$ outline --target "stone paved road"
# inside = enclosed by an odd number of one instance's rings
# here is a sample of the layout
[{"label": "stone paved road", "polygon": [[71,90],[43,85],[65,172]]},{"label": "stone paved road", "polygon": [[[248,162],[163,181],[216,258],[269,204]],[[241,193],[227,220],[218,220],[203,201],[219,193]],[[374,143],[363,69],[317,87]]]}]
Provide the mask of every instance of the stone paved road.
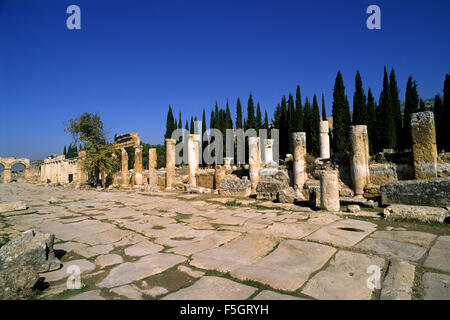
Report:
[{"label": "stone paved road", "polygon": [[[0,235],[7,235],[11,238],[21,232],[32,228],[56,234],[55,248],[62,257],[63,269],[40,275],[51,285],[37,295],[37,299],[450,299],[450,227],[410,224],[392,225],[380,219],[372,212],[366,212],[366,219],[321,211],[315,211],[297,206],[244,199],[241,206],[226,206],[229,199],[178,193],[125,191],[107,192],[13,183],[0,185],[0,202],[23,201],[29,206],[27,210],[0,214]],[[83,287],[79,290],[67,290],[70,265],[79,265]]]}]

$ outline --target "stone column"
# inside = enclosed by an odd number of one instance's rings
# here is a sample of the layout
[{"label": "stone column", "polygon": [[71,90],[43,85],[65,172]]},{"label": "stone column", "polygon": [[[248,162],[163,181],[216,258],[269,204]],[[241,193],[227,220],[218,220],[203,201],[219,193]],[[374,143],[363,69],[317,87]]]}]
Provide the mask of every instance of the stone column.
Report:
[{"label": "stone column", "polygon": [[[118,172],[114,172],[112,175],[112,184],[113,186],[117,186],[118,184]],[[117,159],[117,155],[116,153],[112,153],[112,157],[113,159]]]},{"label": "stone column", "polygon": [[306,132],[294,132],[293,135],[294,147],[293,164],[294,184],[294,188],[298,191],[296,192],[301,192],[304,184],[307,178],[305,157],[306,155]]},{"label": "stone column", "polygon": [[355,195],[363,195],[364,191],[364,187],[369,183],[370,176],[369,165],[369,146],[367,129],[367,125],[356,125],[350,127],[351,153],[351,157],[350,166],[353,188]]},{"label": "stone column", "polygon": [[152,185],[157,186],[157,176],[156,172],[157,160],[157,152],[156,148],[153,148],[149,149],[149,184]]},{"label": "stone column", "polygon": [[437,178],[437,154],[436,137],[434,117],[433,112],[427,111],[425,112],[412,113],[411,118],[411,126],[413,159],[415,179]]},{"label": "stone column", "polygon": [[226,172],[225,166],[220,165],[216,164],[215,167],[214,181],[214,185],[215,189],[219,189],[220,187],[220,182],[225,176]]},{"label": "stone column", "polygon": [[121,169],[122,183],[122,187],[124,187],[128,186],[129,183],[128,178],[128,155],[126,150],[124,149],[126,148],[121,148]]},{"label": "stone column", "polygon": [[142,163],[142,148],[141,146],[137,146],[135,149],[135,157],[134,168],[135,184],[138,185],[142,185],[143,183],[142,170],[143,172]]},{"label": "stone column", "polygon": [[328,121],[320,121],[320,158],[325,159],[329,159],[330,157],[330,148],[329,129],[329,125]]},{"label": "stone column", "polygon": [[3,176],[3,183],[10,183],[11,181],[11,167],[4,167]]},{"label": "stone column", "polygon": [[175,178],[175,148],[176,140],[174,139],[167,138],[165,139],[166,145],[166,187],[170,187],[174,184]]},{"label": "stone column", "polygon": [[227,171],[231,171],[231,163],[233,159],[232,157],[226,157],[222,158],[224,159],[224,169]]},{"label": "stone column", "polygon": [[263,140],[264,154],[264,164],[269,164],[267,163],[273,162],[273,149],[274,139],[265,139]]},{"label": "stone column", "polygon": [[320,197],[321,209],[329,211],[336,212],[340,210],[339,194],[338,171],[336,170],[321,170],[320,173]]},{"label": "stone column", "polygon": [[251,185],[251,193],[256,195],[256,188],[259,181],[259,173],[261,165],[260,152],[260,137],[248,137],[249,149],[249,173]]},{"label": "stone column", "polygon": [[77,164],[77,176],[78,174],[77,180],[77,184],[81,185],[82,184],[86,184],[87,182],[87,173],[83,166],[84,166],[84,161],[86,157],[86,151],[82,150],[83,151],[79,151],[78,155]]},{"label": "stone column", "polygon": [[200,135],[196,134],[191,134],[189,135],[188,146],[188,163],[189,169],[188,184],[192,186],[197,186],[196,176],[198,168],[199,162],[199,151],[198,147],[199,147],[198,143],[200,140]]}]

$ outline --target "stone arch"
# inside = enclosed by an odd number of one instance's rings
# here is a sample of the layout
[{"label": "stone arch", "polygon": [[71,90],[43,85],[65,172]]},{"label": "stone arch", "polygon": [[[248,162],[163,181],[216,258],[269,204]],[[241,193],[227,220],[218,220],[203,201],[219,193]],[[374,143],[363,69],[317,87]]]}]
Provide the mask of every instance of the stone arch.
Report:
[{"label": "stone arch", "polygon": [[3,183],[7,183],[11,182],[11,170],[12,166],[18,163],[24,165],[25,167],[25,182],[28,178],[30,166],[30,160],[26,158],[4,157],[0,157],[0,164],[4,167],[3,174]]}]

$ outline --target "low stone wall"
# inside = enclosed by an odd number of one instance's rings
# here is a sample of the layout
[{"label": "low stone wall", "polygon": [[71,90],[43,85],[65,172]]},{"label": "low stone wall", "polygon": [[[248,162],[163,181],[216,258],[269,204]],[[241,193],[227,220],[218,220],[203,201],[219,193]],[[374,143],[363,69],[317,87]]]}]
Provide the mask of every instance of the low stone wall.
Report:
[{"label": "low stone wall", "polygon": [[444,177],[442,178],[437,178],[417,180],[401,181],[395,183],[385,184],[381,186],[381,193],[382,195],[381,200],[383,205],[390,204],[404,204],[428,206],[443,207],[450,206],[450,177]]}]

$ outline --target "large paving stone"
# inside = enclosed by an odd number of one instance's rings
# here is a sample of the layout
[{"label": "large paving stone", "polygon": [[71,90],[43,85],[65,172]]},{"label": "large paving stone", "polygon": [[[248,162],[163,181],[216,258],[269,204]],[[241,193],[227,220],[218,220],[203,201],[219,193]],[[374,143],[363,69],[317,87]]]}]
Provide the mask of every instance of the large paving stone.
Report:
[{"label": "large paving stone", "polygon": [[163,300],[241,300],[246,299],[252,295],[256,290],[256,288],[241,284],[228,279],[219,277],[205,276],[189,287],[180,290],[164,297]]},{"label": "large paving stone", "polygon": [[437,240],[433,247],[432,247],[424,264],[425,267],[431,268],[439,270],[450,273],[450,236],[440,236]]},{"label": "large paving stone", "polygon": [[192,243],[182,245],[169,249],[168,252],[172,252],[180,255],[189,256],[195,253],[203,251],[217,247],[234,239],[242,235],[241,233],[232,231],[215,231],[215,232],[206,236],[202,240],[195,242],[190,242]]},{"label": "large paving stone", "polygon": [[89,291],[78,294],[68,299],[69,300],[106,300],[105,298],[100,295],[100,290],[91,290],[93,291]]},{"label": "large paving stone", "polygon": [[269,236],[259,235],[248,235],[243,238],[234,240],[220,247],[200,252],[193,255],[190,264],[199,268],[212,270],[212,269],[224,272],[228,272],[236,269],[240,267],[252,264],[272,250],[277,243],[277,239]]},{"label": "large paving stone", "polygon": [[79,260],[74,260],[64,263],[62,268],[56,271],[44,273],[41,273],[40,276],[45,277],[45,281],[51,282],[55,282],[69,277],[73,273],[67,273],[69,266],[79,266],[81,273],[81,280],[83,283],[83,275],[91,271],[95,270],[96,266],[92,263],[87,260],[81,259]]},{"label": "large paving stone", "polygon": [[268,290],[263,290],[257,295],[252,299],[255,300],[306,300],[301,298],[289,295],[284,294],[280,294],[280,293]]},{"label": "large paving stone", "polygon": [[113,265],[122,263],[123,261],[122,257],[120,255],[114,254],[108,254],[106,255],[102,255],[98,256],[95,260],[95,264],[96,264],[102,268]]},{"label": "large paving stone", "polygon": [[416,231],[377,231],[370,236],[371,238],[382,239],[392,240],[394,241],[410,243],[425,247],[429,247],[434,239],[436,238],[436,235],[429,233],[422,232]]},{"label": "large paving stone", "polygon": [[318,273],[309,280],[302,292],[303,293],[318,299],[343,300],[366,300],[371,299],[373,290],[368,288],[367,281],[372,274],[366,272],[369,266],[378,266],[381,270],[381,276],[385,261],[379,257],[345,251],[339,251],[331,261],[329,266],[324,270]]},{"label": "large paving stone", "polygon": [[422,283],[424,290],[424,297],[422,297],[426,300],[450,300],[450,276],[442,274],[434,273],[425,273],[422,278]]},{"label": "large paving stone", "polygon": [[323,227],[305,238],[305,239],[317,241],[323,243],[328,243],[335,246],[352,247],[370,234],[376,230],[377,225],[369,222],[351,219],[347,219],[334,222],[328,225]]},{"label": "large paving stone", "polygon": [[125,254],[129,256],[141,257],[161,251],[164,247],[147,240],[145,240],[129,247],[124,250]]},{"label": "large paving stone", "polygon": [[292,239],[300,239],[312,233],[320,228],[320,226],[306,223],[289,223],[277,222],[274,223],[266,229],[260,232],[266,234],[270,234],[278,237]]},{"label": "large paving stone", "polygon": [[88,235],[85,235],[72,239],[77,242],[84,243],[94,246],[95,245],[100,245],[111,244],[121,240],[121,239],[130,234],[131,232],[118,229],[113,229],[102,232]]},{"label": "large paving stone", "polygon": [[111,290],[112,292],[124,297],[134,300],[142,300],[142,293],[136,286],[132,285],[125,285],[120,287],[112,288]]},{"label": "large paving stone", "polygon": [[277,289],[288,291],[294,291],[301,287],[314,271],[320,270],[336,251],[335,248],[319,244],[294,240],[285,240],[271,253],[257,262],[253,264],[237,269],[231,272],[232,276],[242,280],[250,280],[257,281]]},{"label": "large paving stone", "polygon": [[137,261],[124,263],[112,269],[107,277],[97,285],[100,287],[112,288],[113,287],[119,286],[143,279],[162,272],[180,263],[184,262],[186,258],[177,255],[161,253],[156,253],[142,257]]},{"label": "large paving stone", "polygon": [[380,300],[411,300],[412,296],[412,288],[414,283],[415,271],[415,266],[405,261],[392,260],[388,267],[387,274],[383,283],[381,293]]},{"label": "large paving stone", "polygon": [[385,239],[367,238],[357,245],[356,248],[362,249],[368,251],[381,255],[402,260],[407,260],[415,262],[421,259],[426,252],[427,248],[408,243],[399,242]]}]

